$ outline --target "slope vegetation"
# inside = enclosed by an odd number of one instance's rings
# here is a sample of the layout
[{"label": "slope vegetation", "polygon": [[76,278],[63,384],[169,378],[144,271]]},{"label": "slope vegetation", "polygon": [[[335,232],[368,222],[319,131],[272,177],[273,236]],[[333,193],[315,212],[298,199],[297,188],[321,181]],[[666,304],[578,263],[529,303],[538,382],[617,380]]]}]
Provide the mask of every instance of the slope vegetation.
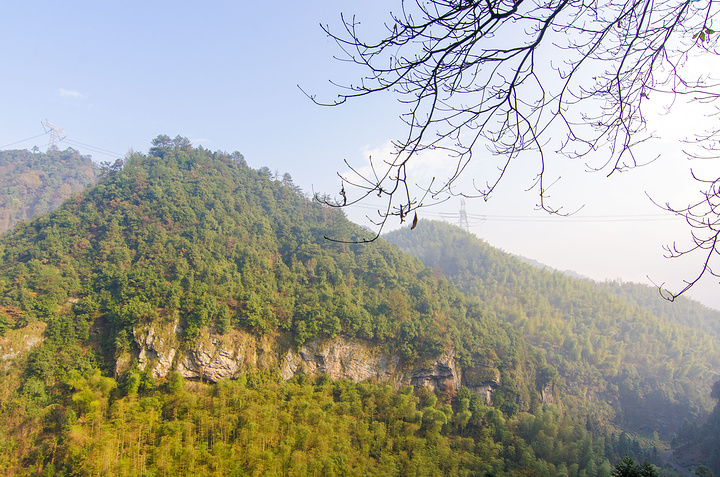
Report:
[{"label": "slope vegetation", "polygon": [[[442,271],[460,290],[483,301],[487,312],[510,324],[542,352],[544,360],[558,371],[556,383],[561,390],[565,403],[601,420],[610,419],[619,425],[649,435],[655,431],[668,438],[685,422],[711,410],[710,389],[720,370],[720,351],[716,335],[707,323],[712,321],[712,311],[700,306],[692,307],[683,300],[681,310],[668,311],[668,305],[652,305],[644,287],[639,293],[629,286],[624,287],[568,277],[562,273],[539,269],[488,245],[471,234],[446,223],[421,221],[416,230],[403,229],[384,235],[385,239],[418,258],[426,265]],[[701,314],[706,318],[696,326],[688,326],[693,318]],[[682,310],[691,314],[682,317]]]},{"label": "slope vegetation", "polygon": [[89,185],[95,183],[99,176],[99,169],[88,156],[83,156],[72,149],[62,151],[50,149],[47,153],[32,153],[26,150],[14,150],[0,151],[0,234],[13,228],[16,223],[29,220],[36,216],[46,213],[58,207],[73,194],[81,191]]}]

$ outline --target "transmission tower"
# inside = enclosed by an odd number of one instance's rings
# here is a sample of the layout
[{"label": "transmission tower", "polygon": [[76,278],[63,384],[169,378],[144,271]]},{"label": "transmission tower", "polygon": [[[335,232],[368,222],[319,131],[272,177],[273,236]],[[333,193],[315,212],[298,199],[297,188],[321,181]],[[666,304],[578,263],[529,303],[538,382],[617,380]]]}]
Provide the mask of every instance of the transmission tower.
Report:
[{"label": "transmission tower", "polygon": [[469,224],[467,216],[466,208],[466,204],[464,198],[461,198],[461,205],[459,215],[459,226],[469,232]]},{"label": "transmission tower", "polygon": [[50,133],[50,137],[48,145],[48,150],[53,149],[57,149],[57,142],[62,141],[67,136],[63,129],[47,121],[40,121],[46,133]]}]

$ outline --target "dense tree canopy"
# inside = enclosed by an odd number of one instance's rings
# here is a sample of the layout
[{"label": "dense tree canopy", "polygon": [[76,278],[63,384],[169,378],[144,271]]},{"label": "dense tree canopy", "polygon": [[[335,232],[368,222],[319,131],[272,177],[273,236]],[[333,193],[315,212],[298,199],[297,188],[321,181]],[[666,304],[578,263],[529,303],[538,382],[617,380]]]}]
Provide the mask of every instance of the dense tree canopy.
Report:
[{"label": "dense tree canopy", "polygon": [[[319,336],[345,335],[386,343],[411,360],[428,353],[438,353],[453,343],[471,361],[470,349],[483,349],[512,341],[505,329],[480,315],[478,304],[466,303],[462,295],[411,258],[382,243],[375,247],[327,243],[323,236],[332,235],[351,238],[362,233],[338,211],[311,202],[297,190],[290,178],[272,177],[267,169],[248,169],[240,155],[228,155],[192,148],[187,139],[161,136],[154,140],[150,155],[135,154],[110,168],[104,181],[51,214],[20,227],[3,242],[0,285],[5,306],[21,309],[25,321],[37,317],[48,319],[67,311],[67,302],[74,303],[71,311],[89,322],[101,317],[106,326],[104,349],[110,359],[129,347],[133,326],[163,316],[180,315],[186,340],[190,341],[211,322],[223,329],[232,324],[262,334],[279,331],[292,332],[297,345]],[[408,320],[393,320],[392,296],[401,296]],[[460,322],[487,330],[492,332],[460,333],[456,326]]]}]

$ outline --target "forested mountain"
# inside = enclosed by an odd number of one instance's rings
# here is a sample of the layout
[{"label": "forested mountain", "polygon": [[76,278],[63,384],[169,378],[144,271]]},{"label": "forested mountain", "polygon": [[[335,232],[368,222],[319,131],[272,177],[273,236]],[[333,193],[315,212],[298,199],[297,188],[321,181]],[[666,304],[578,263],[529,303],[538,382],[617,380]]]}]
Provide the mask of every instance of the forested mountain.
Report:
[{"label": "forested mountain", "polygon": [[[591,281],[599,290],[613,294],[630,303],[646,309],[656,316],[672,322],[685,325],[692,328],[696,328],[717,337],[720,336],[720,311],[708,307],[699,302],[684,296],[677,297],[672,302],[662,297],[657,287],[631,282],[613,281],[596,282]],[[539,269],[555,272],[556,270],[537,261],[520,256],[515,256],[521,261]],[[573,271],[565,270],[561,273],[582,280],[591,280]]]},{"label": "forested mountain", "polygon": [[558,383],[565,403],[585,409],[588,415],[610,419],[623,427],[646,433],[657,432],[669,439],[682,423],[711,410],[710,388],[720,371],[720,349],[712,324],[718,313],[680,299],[677,309],[668,309],[674,304],[657,304],[657,297],[651,299],[645,287],[605,284],[570,277],[560,272],[539,269],[497,249],[457,227],[441,222],[420,221],[415,230],[403,229],[386,234],[384,238],[422,261],[426,265],[442,271],[459,289],[483,302],[486,312],[509,324],[542,352],[544,360],[558,370]]},{"label": "forested mountain", "polygon": [[[637,440],[612,423],[617,395],[646,403],[645,394],[666,391],[657,401],[671,411],[692,415],[709,407],[693,390],[712,373],[705,367],[713,352],[694,357],[689,370],[681,358],[697,349],[682,343],[667,351],[655,337],[645,337],[646,322],[620,323],[626,316],[600,316],[608,332],[617,327],[651,349],[646,356],[621,344],[586,338],[578,326],[553,320],[547,340],[555,333],[567,341],[556,351],[531,344],[521,335],[537,325],[520,306],[521,299],[502,295],[497,286],[480,298],[463,295],[439,273],[381,240],[371,245],[329,242],[323,236],[352,240],[363,232],[338,211],[308,200],[288,177],[249,168],[240,155],[193,148],[186,139],[159,136],[147,155],[136,153],[111,167],[96,186],[75,196],[53,212],[21,224],[0,240],[0,473],[8,475],[483,475],[607,476],[623,454],[658,462],[659,437]],[[333,354],[318,354],[320,344],[340,339],[368,350],[380,362],[401,370],[397,382],[380,373],[361,383],[328,377]],[[692,387],[683,394],[658,376],[652,384],[632,373],[642,368],[632,360],[650,360],[668,356],[670,371],[685,370],[678,384]],[[224,377],[185,373],[192,364],[211,362],[234,368]],[[297,357],[322,364],[315,372],[293,364]],[[350,357],[340,367],[364,370],[366,364]],[[419,380],[420,370],[451,385]],[[498,301],[515,307],[516,315],[501,313]],[[582,399],[587,389],[610,402]],[[697,346],[715,346],[713,341],[697,334]],[[685,340],[684,327],[667,331]],[[587,308],[597,307],[587,290]],[[579,328],[574,342],[569,329]]]},{"label": "forested mountain", "polygon": [[676,323],[701,330],[716,337],[720,337],[720,311],[709,308],[698,302],[683,296],[677,298],[672,302],[662,298],[659,293],[657,288],[635,283],[610,281],[597,283],[597,287],[620,297],[629,302],[650,310],[655,316],[665,319],[670,322]]},{"label": "forested mountain", "polygon": [[69,148],[63,151],[49,149],[47,153],[32,152],[25,150],[12,150],[0,151],[0,234],[9,230],[19,221],[27,221],[38,215],[44,214],[58,207],[73,194],[81,191],[87,186],[96,182],[99,175],[99,167],[95,165],[89,156],[84,156]]}]

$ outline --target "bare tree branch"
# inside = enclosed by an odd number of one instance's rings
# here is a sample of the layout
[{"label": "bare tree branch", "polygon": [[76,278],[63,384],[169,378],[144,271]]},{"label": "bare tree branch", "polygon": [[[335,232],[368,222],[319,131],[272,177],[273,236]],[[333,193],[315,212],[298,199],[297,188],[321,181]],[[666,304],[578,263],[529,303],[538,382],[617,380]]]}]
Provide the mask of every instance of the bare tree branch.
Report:
[{"label": "bare tree branch", "polygon": [[[325,202],[330,206],[345,207],[376,195],[388,201],[374,222],[381,229],[392,216],[402,221],[420,208],[455,195],[488,199],[521,153],[536,158],[532,188],[538,192],[538,207],[552,214],[564,214],[561,208],[547,203],[548,165],[566,159],[583,160],[590,171],[602,171],[609,175],[649,163],[635,156],[637,145],[651,138],[642,111],[652,93],[693,94],[707,101],[716,97],[720,89],[701,78],[685,78],[680,69],[692,52],[717,54],[712,22],[719,8],[712,0],[402,0],[398,14],[391,13],[382,38],[375,40],[366,37],[357,18],[342,16],[343,31],[336,33],[328,25],[322,28],[341,48],[340,60],[360,65],[366,73],[357,84],[344,85],[336,99],[324,103],[309,95],[316,103],[335,106],[352,99],[384,91],[394,93],[409,109],[402,117],[408,133],[394,142],[394,154],[388,159],[370,163],[370,175],[348,165],[350,172],[342,177],[342,201]],[[711,240],[717,209],[716,180],[700,203],[683,209],[662,208],[685,217],[693,229],[694,246],[688,249],[669,248],[669,257],[702,250],[710,253],[700,276],[709,272],[716,242]],[[408,164],[427,151],[443,151],[455,164],[449,176],[419,185],[408,173]],[[473,178],[474,190],[456,190],[455,185],[470,163],[486,149],[503,159],[495,175]],[[713,131],[704,140],[719,143]],[[699,204],[710,209],[709,215],[699,212]],[[346,185],[352,189],[353,199],[348,199]]]}]

